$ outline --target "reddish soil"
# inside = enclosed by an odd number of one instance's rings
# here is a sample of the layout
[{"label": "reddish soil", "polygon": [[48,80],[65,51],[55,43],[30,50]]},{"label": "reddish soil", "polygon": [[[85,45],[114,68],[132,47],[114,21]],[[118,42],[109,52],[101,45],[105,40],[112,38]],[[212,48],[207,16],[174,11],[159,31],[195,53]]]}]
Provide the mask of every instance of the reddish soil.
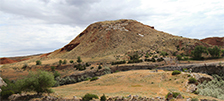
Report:
[{"label": "reddish soil", "polygon": [[7,64],[17,62],[17,61],[9,59],[10,58],[0,58],[0,64]]},{"label": "reddish soil", "polygon": [[207,38],[200,40],[200,41],[213,45],[221,46],[224,47],[224,37],[209,37],[211,38]]}]

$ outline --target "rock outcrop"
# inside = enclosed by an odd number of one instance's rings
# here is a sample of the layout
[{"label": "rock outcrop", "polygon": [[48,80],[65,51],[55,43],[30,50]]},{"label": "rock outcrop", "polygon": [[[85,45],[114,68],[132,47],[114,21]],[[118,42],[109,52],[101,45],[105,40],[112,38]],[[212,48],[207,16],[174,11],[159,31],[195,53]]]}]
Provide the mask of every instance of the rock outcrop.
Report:
[{"label": "rock outcrop", "polygon": [[7,85],[0,76],[0,93],[1,91],[1,87],[3,86],[7,86]]}]

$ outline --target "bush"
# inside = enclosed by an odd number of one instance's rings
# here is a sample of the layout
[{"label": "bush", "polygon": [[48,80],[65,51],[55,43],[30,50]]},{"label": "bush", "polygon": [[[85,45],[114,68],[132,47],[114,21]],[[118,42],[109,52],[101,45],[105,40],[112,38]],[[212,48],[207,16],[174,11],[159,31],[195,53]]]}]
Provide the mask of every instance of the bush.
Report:
[{"label": "bush", "polygon": [[55,71],[53,75],[54,75],[54,78],[56,78],[60,76],[60,73],[57,71]]},{"label": "bush", "polygon": [[166,53],[168,52],[161,51],[161,52],[160,56],[161,55],[164,57],[170,54]]},{"label": "bush", "polygon": [[173,75],[181,74],[181,71],[175,70],[172,72],[172,76]]},{"label": "bush", "polygon": [[53,74],[46,71],[38,71],[38,72],[34,74],[35,73],[30,72],[32,73],[29,73],[29,75],[23,79],[22,79],[18,81],[21,86],[21,90],[24,91],[34,91],[38,93],[39,94],[41,94],[45,92],[47,93],[51,92],[50,87],[54,86],[55,83]]},{"label": "bush", "polygon": [[189,83],[197,83],[197,80],[194,78],[192,77],[188,79]]},{"label": "bush", "polygon": [[101,95],[100,101],[106,101],[107,100],[105,95],[104,93],[102,97]]},{"label": "bush", "polygon": [[27,70],[25,69],[29,66],[26,64],[24,64],[22,68],[23,70]]},{"label": "bush", "polygon": [[100,78],[96,77],[94,77],[90,79],[90,81],[94,81]]},{"label": "bush", "polygon": [[65,59],[62,64],[66,64],[67,62]]},{"label": "bush", "polygon": [[156,62],[155,58],[152,58],[152,62]]},{"label": "bush", "polygon": [[223,91],[224,87],[224,82],[223,78],[217,75],[213,75],[213,78],[215,78],[211,81],[207,82],[203,82],[203,83],[198,85],[197,87],[198,89],[199,95],[209,96],[224,100],[224,89]]},{"label": "bush", "polygon": [[164,60],[162,57],[160,58],[158,58],[157,61],[160,62]]},{"label": "bush", "polygon": [[63,64],[62,63],[62,60],[59,60],[59,65]]},{"label": "bush", "polygon": [[128,64],[131,63],[139,63],[144,61],[142,60],[130,60],[129,59]]},{"label": "bush", "polygon": [[172,93],[174,98],[175,98],[179,95],[181,94],[178,92],[168,92],[166,96],[164,97],[167,98],[170,93]]},{"label": "bush", "polygon": [[37,60],[36,63],[36,65],[41,65],[41,61],[39,60]]},{"label": "bush", "polygon": [[191,101],[199,101],[198,98],[192,98]]},{"label": "bush", "polygon": [[127,62],[124,60],[122,61],[118,61],[110,63],[113,65],[120,64],[125,64]]},{"label": "bush", "polygon": [[51,66],[51,71],[55,71],[55,66]]},{"label": "bush", "polygon": [[94,67],[89,68],[92,69],[94,69]]},{"label": "bush", "polygon": [[93,99],[93,98],[98,99],[99,99],[97,95],[93,94],[90,94],[89,93],[85,94],[85,96],[81,99],[84,101],[89,101]]},{"label": "bush", "polygon": [[74,61],[72,60],[70,60],[70,63],[74,63]]},{"label": "bush", "polygon": [[87,64],[86,62],[86,67],[88,67],[92,65],[88,63]]},{"label": "bush", "polygon": [[99,64],[98,69],[102,69],[102,66],[100,65]]},{"label": "bush", "polygon": [[176,56],[177,60],[182,60],[182,56],[180,55],[178,55]]},{"label": "bush", "polygon": [[15,94],[14,91],[10,90],[5,90],[7,91],[3,91],[0,93],[2,98],[5,99],[7,99],[10,95]]},{"label": "bush", "polygon": [[78,65],[74,65],[74,68],[77,68],[75,69],[81,71],[86,69],[86,65],[76,64]]},{"label": "bush", "polygon": [[153,60],[149,59],[145,59],[145,61],[148,61],[149,62]]},{"label": "bush", "polygon": [[82,61],[80,55],[79,57],[78,55],[77,62],[80,64]]}]

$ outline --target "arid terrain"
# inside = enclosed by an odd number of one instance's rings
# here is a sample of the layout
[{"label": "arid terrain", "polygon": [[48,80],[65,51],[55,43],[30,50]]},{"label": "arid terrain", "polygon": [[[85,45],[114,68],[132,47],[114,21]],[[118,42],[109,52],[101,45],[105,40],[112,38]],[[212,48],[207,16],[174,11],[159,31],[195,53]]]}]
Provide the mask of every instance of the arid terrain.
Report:
[{"label": "arid terrain", "polygon": [[[201,54],[206,59],[202,60],[195,60],[191,59],[191,52],[198,46],[210,47],[219,46],[220,50],[224,49],[224,37],[220,38],[216,37],[203,39],[202,40],[196,39],[185,38],[181,36],[176,36],[157,30],[152,26],[145,25],[137,21],[133,20],[121,19],[121,20],[97,22],[90,25],[74,39],[71,42],[59,49],[49,53],[20,57],[8,57],[0,59],[0,73],[2,78],[6,78],[10,80],[18,80],[29,74],[31,71],[35,72],[39,70],[44,70],[52,72],[52,66],[60,73],[60,77],[63,79],[70,77],[76,80],[83,78],[79,81],[72,84],[67,84],[52,88],[58,96],[65,97],[70,99],[74,96],[81,98],[87,93],[93,93],[99,96],[103,94],[110,97],[119,96],[137,95],[143,97],[165,97],[168,92],[179,92],[184,98],[217,99],[212,97],[199,95],[188,91],[188,83],[189,75],[194,76],[193,74],[188,71],[177,75],[171,75],[172,71],[176,69],[184,72],[183,68],[184,68],[198,72],[194,75],[202,75],[207,77],[216,73],[224,72],[223,66],[224,66],[224,57],[220,57],[224,54],[222,52],[218,58],[211,59],[209,54]],[[137,58],[142,61],[138,63],[129,63],[133,54],[137,54]],[[89,66],[85,66],[85,70],[78,70],[75,67],[79,64],[83,65],[90,64]],[[87,80],[95,76],[99,77],[99,79],[95,81]],[[113,65],[112,62],[118,62],[120,61],[125,61],[125,63]],[[80,56],[82,61],[78,63],[76,58]],[[144,60],[147,59],[151,59],[156,58],[155,62]],[[181,55],[182,60],[177,60],[177,55]],[[110,68],[110,73],[105,73],[106,68]],[[41,65],[36,65],[37,60],[41,61]],[[58,60],[67,61],[62,64]],[[159,61],[157,60],[163,57],[163,60]],[[69,63],[72,59],[73,63]],[[102,65],[102,69],[98,68]],[[169,69],[162,69],[167,68]]]}]

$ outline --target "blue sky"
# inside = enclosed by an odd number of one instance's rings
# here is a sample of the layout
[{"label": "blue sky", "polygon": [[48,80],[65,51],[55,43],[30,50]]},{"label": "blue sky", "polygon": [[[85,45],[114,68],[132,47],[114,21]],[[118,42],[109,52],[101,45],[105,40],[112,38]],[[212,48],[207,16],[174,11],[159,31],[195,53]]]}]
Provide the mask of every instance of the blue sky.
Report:
[{"label": "blue sky", "polygon": [[124,19],[133,19],[151,26],[155,26],[155,29],[175,35],[191,38],[195,38],[200,39],[213,36],[220,37],[224,37],[224,0],[0,0],[0,49],[0,57],[4,57],[19,56],[50,52],[60,48],[67,44],[81,32],[90,24],[98,21]]}]

